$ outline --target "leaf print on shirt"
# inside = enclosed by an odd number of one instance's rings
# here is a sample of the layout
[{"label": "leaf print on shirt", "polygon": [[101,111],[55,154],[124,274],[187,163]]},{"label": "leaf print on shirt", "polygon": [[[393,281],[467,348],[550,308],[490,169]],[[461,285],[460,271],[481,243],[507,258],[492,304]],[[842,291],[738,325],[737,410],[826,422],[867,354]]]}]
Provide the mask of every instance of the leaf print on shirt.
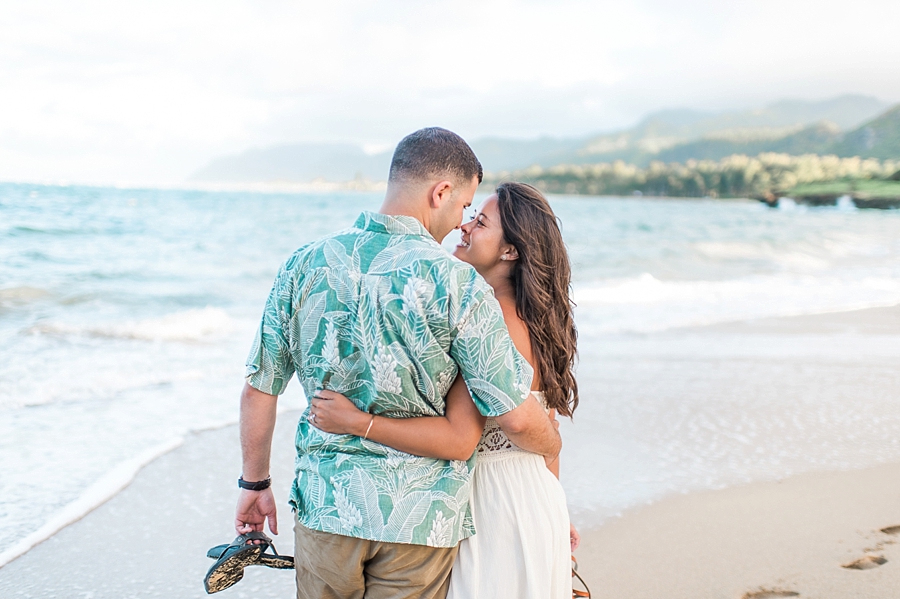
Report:
[{"label": "leaf print on shirt", "polygon": [[379,351],[370,361],[369,365],[372,372],[377,391],[395,394],[402,394],[402,384],[400,378],[396,372],[397,362],[389,352]]},{"label": "leaf print on shirt", "polygon": [[334,292],[339,302],[348,307],[353,306],[358,293],[356,289],[362,278],[358,253],[348,256],[345,247],[335,239],[330,239],[325,242],[323,250],[328,267],[327,272],[329,285]]},{"label": "leaf print on shirt", "polygon": [[338,366],[341,360],[338,345],[338,332],[333,322],[329,320],[326,325],[326,328],[322,356],[326,363],[327,367],[334,368]]},{"label": "leaf print on shirt", "polygon": [[298,311],[298,318],[292,320],[291,326],[292,336],[299,344],[302,352],[310,353],[318,335],[319,328],[327,305],[327,292],[323,291],[310,296]]},{"label": "leaf print on shirt", "polygon": [[346,495],[348,502],[362,514],[362,519],[357,532],[365,538],[377,538],[383,535],[384,520],[379,503],[379,496],[375,485],[371,477],[366,471],[359,468],[354,468],[349,477],[342,477],[346,482]]},{"label": "leaf print on shirt", "polygon": [[409,543],[413,536],[414,529],[422,524],[432,504],[432,497],[429,492],[419,491],[407,495],[395,503],[385,528],[386,535],[392,538],[396,538],[398,543]]},{"label": "leaf print on shirt", "polygon": [[426,305],[432,303],[433,296],[434,292],[433,285],[429,285],[425,280],[413,275],[408,279],[404,288],[402,296],[403,306],[401,310],[404,316],[410,316],[410,313],[423,314],[426,312]]},{"label": "leaf print on shirt", "polygon": [[347,534],[352,534],[353,530],[363,525],[363,519],[360,509],[349,500],[346,492],[340,482],[332,481],[334,488],[334,500],[340,522],[341,528]]},{"label": "leaf print on shirt", "polygon": [[432,523],[432,527],[427,538],[427,545],[434,547],[445,547],[450,536],[452,519],[447,519],[442,511],[438,510]]},{"label": "leaf print on shirt", "polygon": [[449,371],[444,371],[439,373],[437,383],[438,392],[443,396],[446,396],[455,379],[456,373]]},{"label": "leaf print on shirt", "polygon": [[337,392],[346,394],[346,392],[350,391],[366,384],[366,381],[361,378],[361,374],[366,370],[366,362],[364,357],[361,352],[356,352],[341,360],[337,367],[331,370],[322,378],[321,383],[322,387]]},{"label": "leaf print on shirt", "polygon": [[[486,417],[504,413],[521,402],[521,388],[530,385],[530,370],[522,368],[488,284],[468,265],[450,257],[419,222],[410,217],[363,213],[353,227],[303,247],[286,260],[275,279],[247,363],[247,383],[263,392],[278,396],[295,373],[308,397],[323,387],[346,394],[359,408],[390,418],[444,414],[445,396],[458,370],[472,390],[478,408]],[[474,532],[468,498],[473,462],[453,462],[413,456],[352,435],[334,435],[318,430],[301,417],[295,439],[297,458],[291,500],[300,523],[310,529],[379,541],[451,547]]]}]

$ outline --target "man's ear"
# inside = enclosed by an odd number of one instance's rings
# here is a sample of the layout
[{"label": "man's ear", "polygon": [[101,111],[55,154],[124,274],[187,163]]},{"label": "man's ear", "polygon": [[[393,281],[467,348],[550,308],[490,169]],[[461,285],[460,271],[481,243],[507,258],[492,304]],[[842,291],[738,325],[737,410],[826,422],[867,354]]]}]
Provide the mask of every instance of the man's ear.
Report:
[{"label": "man's ear", "polygon": [[447,180],[442,180],[433,186],[430,200],[431,208],[438,209],[448,201],[449,201],[454,190],[453,183]]}]

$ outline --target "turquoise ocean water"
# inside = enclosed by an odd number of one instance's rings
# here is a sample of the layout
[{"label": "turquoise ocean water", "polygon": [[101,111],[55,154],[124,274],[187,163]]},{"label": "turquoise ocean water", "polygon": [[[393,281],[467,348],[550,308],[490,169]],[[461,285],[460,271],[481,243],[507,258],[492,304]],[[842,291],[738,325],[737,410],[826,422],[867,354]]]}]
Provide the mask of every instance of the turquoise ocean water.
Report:
[{"label": "turquoise ocean water", "polygon": [[[1,184],[0,189],[0,554],[87,510],[126,482],[141,464],[176,445],[188,432],[236,421],[244,358],[271,282],[280,263],[298,246],[351,223],[362,209],[378,209],[379,193],[283,193],[129,189]],[[646,334],[746,319],[900,304],[900,213],[826,209],[772,210],[751,202],[553,197],[573,262],[582,356],[593,359],[617,345],[639,362]],[[586,415],[609,422],[629,410],[654,417],[617,420],[616,432],[598,441],[598,428],[566,424],[567,452],[579,452],[563,465],[574,518],[588,524],[593,514],[607,514],[664,494],[755,478],[759,462],[715,458],[722,452],[672,441],[659,448],[645,442],[642,455],[628,451],[636,436],[655,438],[652,429],[629,433],[637,421],[664,429],[684,415],[685,403],[655,404],[649,399],[612,414],[586,405]],[[791,468],[844,466],[806,447],[795,451]],[[900,457],[900,447],[885,441],[884,450],[866,450],[852,467]],[[697,443],[709,449],[716,427],[734,427],[713,418],[699,425]],[[900,432],[900,414],[890,413],[875,432],[887,439]],[[287,409],[306,404],[295,384],[282,402]],[[751,455],[758,450],[751,434],[733,442]],[[585,401],[608,407],[616,403],[585,390]],[[629,456],[601,468],[596,453]],[[672,464],[691,464],[674,479]],[[581,368],[602,368],[602,364],[582,361]]]}]

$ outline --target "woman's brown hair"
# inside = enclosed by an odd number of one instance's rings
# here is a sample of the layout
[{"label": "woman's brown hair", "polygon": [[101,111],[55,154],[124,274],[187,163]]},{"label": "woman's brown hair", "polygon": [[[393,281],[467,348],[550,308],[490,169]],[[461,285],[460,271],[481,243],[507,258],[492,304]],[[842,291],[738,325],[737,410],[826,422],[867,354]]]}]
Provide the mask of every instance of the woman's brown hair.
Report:
[{"label": "woman's brown hair", "polygon": [[577,333],[573,316],[574,303],[570,298],[571,267],[558,220],[545,197],[533,186],[522,183],[502,183],[496,190],[504,241],[515,247],[519,257],[514,262],[511,277],[516,299],[517,314],[526,324],[530,334],[532,350],[542,384],[545,403],[562,415],[571,417],[579,402],[578,387],[573,371],[576,354]]}]

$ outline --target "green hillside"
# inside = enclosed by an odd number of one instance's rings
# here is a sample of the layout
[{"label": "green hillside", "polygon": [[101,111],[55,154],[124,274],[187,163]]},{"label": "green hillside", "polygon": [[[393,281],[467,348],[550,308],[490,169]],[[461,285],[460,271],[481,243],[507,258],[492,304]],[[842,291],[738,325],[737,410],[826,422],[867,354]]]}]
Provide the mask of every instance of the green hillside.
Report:
[{"label": "green hillside", "polygon": [[855,130],[844,135],[842,140],[835,143],[829,150],[833,153],[840,156],[857,156],[884,159],[893,159],[900,158],[900,104],[885,113]]},{"label": "green hillside", "polygon": [[556,162],[537,160],[529,163],[547,167],[556,164],[589,164],[619,160],[645,168],[653,161],[674,162],[689,160],[717,160],[736,154],[756,155],[762,152],[775,152],[799,155],[810,153],[826,154],[834,152],[833,146],[843,139],[841,132],[855,129],[883,112],[887,105],[873,98],[848,95],[818,102],[783,101],[758,109],[717,114],[686,110],[667,110],[650,115],[631,129],[589,138],[580,147]]},{"label": "green hillside", "polygon": [[[900,159],[900,104],[847,132],[835,123],[827,120],[810,125],[774,126],[785,121],[772,118],[768,122],[774,125],[713,130],[689,139],[675,136],[696,133],[714,125],[722,126],[728,123],[746,124],[754,121],[747,119],[740,119],[735,115],[724,115],[716,119],[704,119],[691,125],[675,126],[656,118],[650,119],[632,130],[613,135],[599,136],[591,139],[560,163],[573,164],[588,164],[621,160],[644,168],[654,161],[669,162],[683,162],[689,160],[719,160],[735,154],[753,156],[767,152],[797,155],[812,154],[885,159]],[[548,166],[547,161],[535,161],[543,166]]]},{"label": "green hillside", "polygon": [[741,139],[727,139],[707,138],[681,144],[658,153],[652,159],[664,162],[683,162],[689,160],[719,160],[728,156],[739,154],[753,156],[766,152],[773,152],[793,155],[814,154],[828,154],[834,144],[842,138],[841,130],[833,123],[825,121],[782,137],[740,140]]}]

